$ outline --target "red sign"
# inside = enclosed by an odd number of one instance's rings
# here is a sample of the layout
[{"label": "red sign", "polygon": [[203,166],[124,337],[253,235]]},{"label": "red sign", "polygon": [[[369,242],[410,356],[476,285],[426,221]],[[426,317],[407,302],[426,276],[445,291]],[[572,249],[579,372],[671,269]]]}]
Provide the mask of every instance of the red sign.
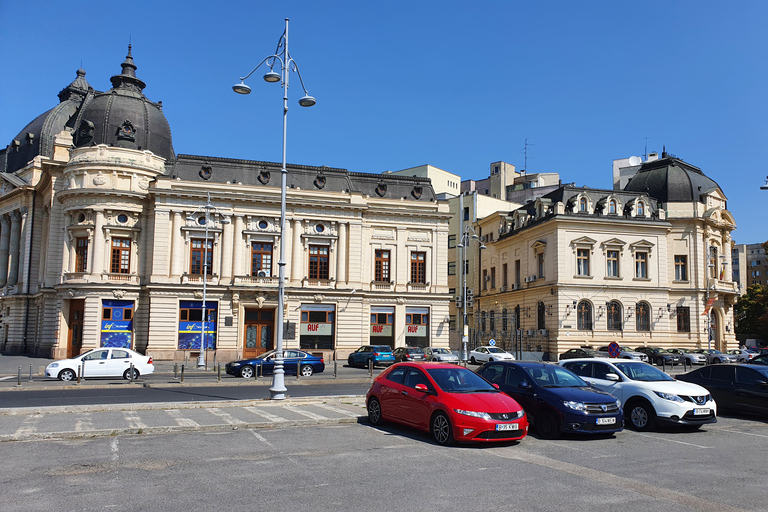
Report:
[{"label": "red sign", "polygon": [[708,299],[705,309],[702,315],[708,315],[711,308],[716,301],[718,297],[716,297]]}]

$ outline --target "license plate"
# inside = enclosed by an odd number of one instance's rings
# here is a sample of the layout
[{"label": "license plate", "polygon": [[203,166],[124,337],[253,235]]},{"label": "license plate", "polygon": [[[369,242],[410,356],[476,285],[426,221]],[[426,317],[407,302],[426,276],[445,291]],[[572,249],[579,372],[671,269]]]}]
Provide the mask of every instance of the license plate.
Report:
[{"label": "license plate", "polygon": [[694,415],[707,415],[711,413],[711,409],[709,408],[696,408],[692,411]]},{"label": "license plate", "polygon": [[496,430],[499,431],[509,431],[518,430],[520,426],[516,423],[512,423],[510,424],[497,424],[496,426]]},{"label": "license plate", "polygon": [[604,425],[615,424],[616,422],[616,418],[614,417],[608,417],[604,418],[597,418],[596,420],[596,424],[599,425]]}]

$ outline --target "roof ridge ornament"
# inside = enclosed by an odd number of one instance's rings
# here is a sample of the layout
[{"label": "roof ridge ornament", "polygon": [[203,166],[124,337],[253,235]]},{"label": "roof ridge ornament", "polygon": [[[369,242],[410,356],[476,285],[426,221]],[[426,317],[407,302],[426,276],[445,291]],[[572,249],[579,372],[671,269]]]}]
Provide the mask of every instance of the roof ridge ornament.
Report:
[{"label": "roof ridge ornament", "polygon": [[121,65],[122,71],[120,75],[113,76],[110,80],[113,86],[113,89],[126,89],[141,93],[146,86],[144,82],[136,77],[136,72],[137,67],[134,62],[132,56],[132,47],[129,42],[128,49],[128,53],[125,60]]}]

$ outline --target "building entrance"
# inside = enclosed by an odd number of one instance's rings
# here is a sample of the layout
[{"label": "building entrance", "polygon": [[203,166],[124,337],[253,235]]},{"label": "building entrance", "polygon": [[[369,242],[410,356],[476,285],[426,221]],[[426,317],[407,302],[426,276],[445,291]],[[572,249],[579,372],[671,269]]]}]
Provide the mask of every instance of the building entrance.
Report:
[{"label": "building entrance", "polygon": [[73,358],[80,354],[82,347],[82,335],[84,304],[85,300],[71,300],[69,303],[69,309],[67,354],[67,358]]},{"label": "building entrance", "polygon": [[243,356],[244,359],[252,358],[274,349],[274,324],[275,310],[251,309],[245,308]]}]

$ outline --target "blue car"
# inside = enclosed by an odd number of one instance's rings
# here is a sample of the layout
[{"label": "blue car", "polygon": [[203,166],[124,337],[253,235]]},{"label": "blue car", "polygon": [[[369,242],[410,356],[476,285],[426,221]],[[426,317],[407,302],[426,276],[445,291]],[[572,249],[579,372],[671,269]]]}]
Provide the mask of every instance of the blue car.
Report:
[{"label": "blue car", "polygon": [[[260,355],[255,358],[242,360],[231,362],[226,364],[226,373],[234,376],[246,378],[253,378],[257,371],[262,375],[268,375],[273,373],[275,364],[274,361],[275,350]],[[285,374],[290,374],[295,375],[299,369],[302,376],[308,377],[314,374],[323,372],[325,367],[323,359],[303,351],[297,350],[284,350],[283,353]]]},{"label": "blue car", "polygon": [[373,346],[363,346],[348,356],[348,365],[351,367],[359,366],[368,367],[370,361],[374,366],[385,365],[389,365],[395,363],[395,357],[392,348],[386,345],[377,345]]},{"label": "blue car", "polygon": [[591,387],[588,383],[572,372],[556,365],[536,362],[504,362],[487,362],[476,372],[490,382],[498,385],[501,390],[516,400],[522,406],[541,437],[547,439],[557,439],[563,433],[608,434],[623,430],[623,413],[620,401],[610,394]]}]

